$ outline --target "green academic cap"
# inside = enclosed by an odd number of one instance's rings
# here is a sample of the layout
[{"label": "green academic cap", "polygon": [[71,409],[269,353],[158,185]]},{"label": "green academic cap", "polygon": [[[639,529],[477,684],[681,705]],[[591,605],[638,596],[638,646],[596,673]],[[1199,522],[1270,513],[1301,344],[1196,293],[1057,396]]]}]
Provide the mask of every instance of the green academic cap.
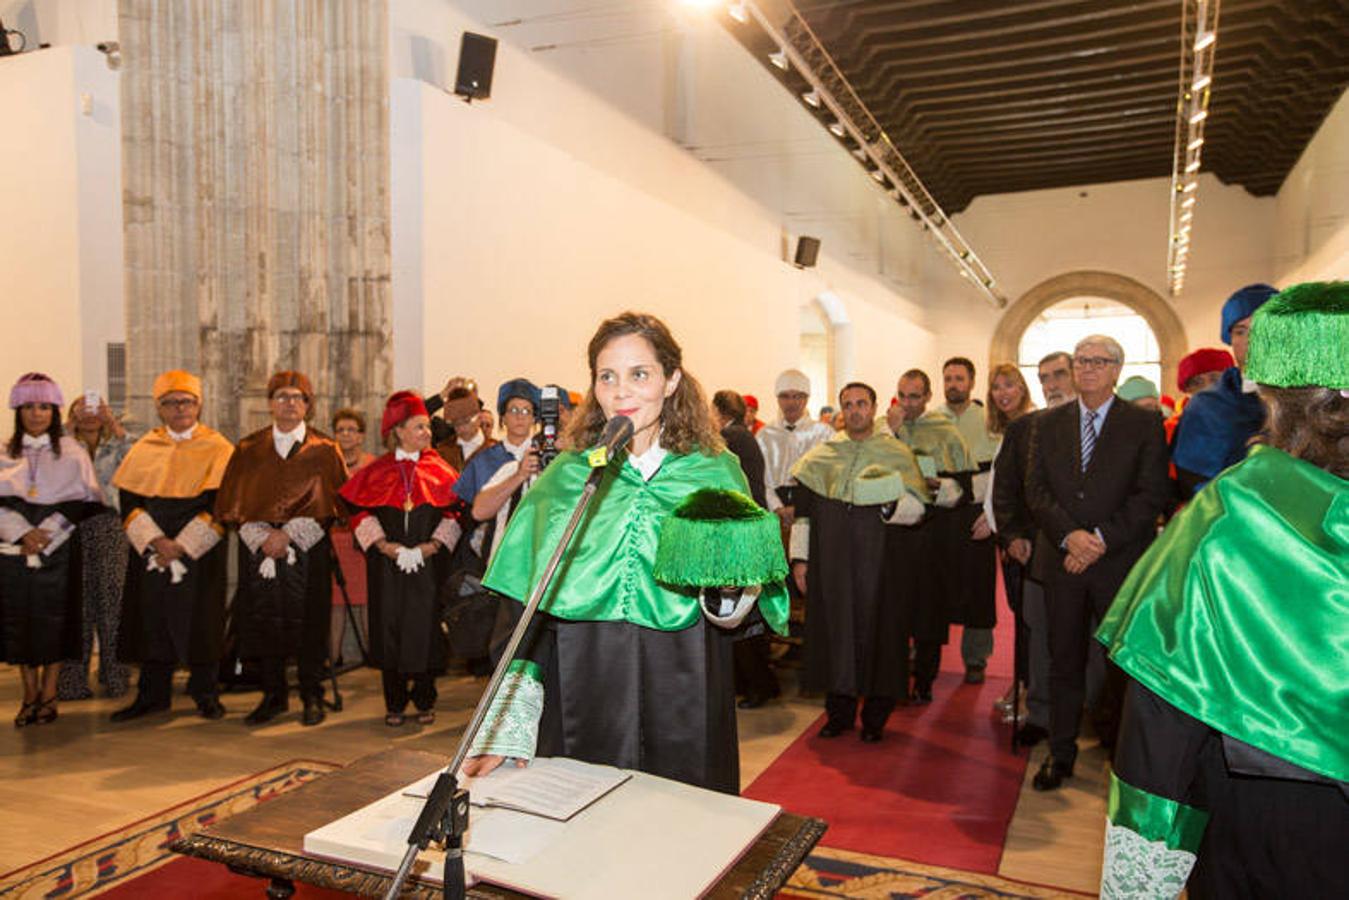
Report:
[{"label": "green academic cap", "polygon": [[653,573],[655,580],[666,584],[693,587],[741,587],[777,582],[786,576],[788,569],[782,545],[777,517],[760,507],[749,497],[739,491],[705,488],[692,493],[680,503],[662,526]]},{"label": "green academic cap", "polygon": [[905,491],[903,479],[898,471],[874,464],[866,466],[856,477],[853,492],[853,504],[862,506],[882,505],[896,501]]},{"label": "green academic cap", "polygon": [[1318,386],[1340,390],[1349,389],[1349,303],[1349,281],[1303,283],[1291,286],[1280,292],[1258,309],[1252,318],[1245,375],[1255,382],[1276,387]]}]

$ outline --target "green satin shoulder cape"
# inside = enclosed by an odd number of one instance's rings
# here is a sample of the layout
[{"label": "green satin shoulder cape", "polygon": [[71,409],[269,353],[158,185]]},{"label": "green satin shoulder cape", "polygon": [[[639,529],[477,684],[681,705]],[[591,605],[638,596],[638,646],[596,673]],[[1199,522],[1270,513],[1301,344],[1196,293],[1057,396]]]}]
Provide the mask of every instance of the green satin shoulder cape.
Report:
[{"label": "green satin shoulder cape", "polygon": [[826,498],[851,503],[858,478],[862,471],[873,465],[899,473],[907,490],[926,503],[931,501],[930,494],[912,451],[903,443],[887,433],[878,432],[861,441],[853,440],[843,433],[811,449],[793,467],[792,476],[812,491]]},{"label": "green satin shoulder cape", "polygon": [[904,422],[897,437],[911,448],[914,453],[933,458],[940,473],[958,473],[978,470],[978,466],[971,451],[954,420],[938,410],[931,410],[912,422]]},{"label": "green satin shoulder cape", "polygon": [[1116,664],[1163,699],[1216,729],[1295,764],[1339,781],[1349,781],[1349,482],[1274,448],[1256,447],[1245,461],[1226,471],[1197,494],[1132,569],[1096,634]]},{"label": "green satin shoulder cape", "polygon": [[[612,462],[541,605],[541,610],[556,617],[576,621],[624,621],[655,630],[678,631],[695,624],[702,612],[697,590],[662,585],[651,577],[661,528],[673,509],[690,493],[704,487],[736,490],[748,494],[747,482],[736,457],[727,451],[711,456],[700,453],[668,454],[649,482],[626,461],[626,454]],[[591,469],[582,453],[565,452],[553,461],[523,498],[515,511],[482,583],[489,588],[523,603],[537,584],[574,508]],[[769,626],[786,635],[788,600],[784,583],[764,584],[758,606]]]}]

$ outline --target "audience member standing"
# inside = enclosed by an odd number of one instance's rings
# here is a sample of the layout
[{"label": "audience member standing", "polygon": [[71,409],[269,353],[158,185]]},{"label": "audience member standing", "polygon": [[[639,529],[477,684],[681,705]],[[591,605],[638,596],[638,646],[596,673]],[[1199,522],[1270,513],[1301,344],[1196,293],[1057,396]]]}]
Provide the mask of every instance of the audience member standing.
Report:
[{"label": "audience member standing", "polygon": [[409,699],[415,707],[419,724],[434,723],[435,675],[445,664],[445,642],[437,623],[437,586],[432,557],[445,547],[453,547],[461,533],[453,514],[458,501],[452,489],[457,474],[431,447],[430,417],[420,396],[402,390],[389,397],[382,417],[381,435],[391,449],[342,485],[340,496],[354,511],[351,520],[357,542],[366,555],[370,604],[370,650],[373,663],[381,669],[386,712],[385,725],[401,727]]},{"label": "audience member standing", "polygon": [[827,720],[818,735],[829,739],[855,727],[860,697],[861,740],[880,741],[885,724],[897,701],[907,693],[903,664],[908,655],[902,643],[898,607],[885,595],[886,517],[893,514],[911,516],[929,496],[912,451],[887,433],[875,431],[875,391],[868,385],[852,382],[840,391],[839,403],[846,417],[845,438],[822,443],[804,455],[794,467],[796,518],[793,529],[790,555],[794,580],[807,599],[804,689],[824,691]]},{"label": "audience member standing", "polygon": [[109,697],[121,697],[128,689],[128,668],[119,660],[117,635],[120,619],[128,547],[118,514],[118,494],[110,481],[133,442],[105,402],[91,409],[82,396],[71,404],[68,419],[73,435],[90,454],[106,507],[80,523],[82,602],[82,652],[80,658],[63,662],[58,684],[58,695],[61,700],[85,699],[93,696],[89,683],[89,668],[96,636],[99,660],[98,680]]},{"label": "audience member standing", "polygon": [[975,369],[973,362],[963,357],[954,357],[944,362],[942,371],[945,403],[936,410],[951,417],[970,451],[976,470],[962,486],[967,488],[966,502],[956,507],[956,529],[951,537],[952,567],[961,573],[956,580],[960,598],[953,610],[954,620],[963,624],[961,647],[967,683],[982,683],[988,658],[993,650],[993,627],[996,621],[996,549],[983,515],[983,504],[987,494],[988,471],[996,454],[998,443],[987,428],[988,411],[973,396]]},{"label": "audience member standing", "polygon": [[460,378],[452,380],[441,393],[427,398],[426,405],[431,414],[442,408],[442,418],[432,418],[433,437],[435,449],[450,466],[460,473],[477,452],[498,443],[490,434],[490,427],[483,429],[481,417],[483,407],[473,382]]},{"label": "audience member standing", "polygon": [[790,528],[794,514],[792,495],[794,480],[791,476],[791,469],[802,456],[817,445],[834,437],[836,433],[830,424],[810,419],[806,409],[810,394],[809,378],[799,370],[789,369],[779,374],[775,386],[780,415],[777,420],[761,429],[756,438],[762,451],[765,464],[765,507],[779,516],[786,528]]},{"label": "audience member standing", "polygon": [[268,722],[289,709],[286,658],[297,657],[304,726],[318,725],[324,718],[322,680],[331,612],[332,558],[326,530],[337,515],[337,492],[347,475],[342,455],[331,438],[305,424],[314,397],[310,380],[300,372],[284,371],[271,376],[267,389],[273,424],[245,437],[231,460],[219,490],[215,511],[221,521],[238,527],[241,542],[239,588],[233,613],[237,620],[241,656],[259,660],[263,695],[257,707],[244,720],[253,725]]},{"label": "audience member standing", "polygon": [[[738,459],[747,481],[752,499],[761,507],[766,505],[764,479],[764,458],[759,445],[743,424],[746,409],[743,399],[735,391],[721,390],[713,396],[713,418],[720,428],[720,434],[727,447]],[[735,681],[737,694],[743,695],[737,706],[747,709],[757,708],[780,693],[778,681],[770,665],[769,641],[766,633],[761,629],[755,634],[743,637],[734,644]]]},{"label": "audience member standing", "polygon": [[202,396],[201,380],[186,371],[172,370],[158,376],[151,389],[161,423],[134,444],[111,481],[119,494],[130,559],[122,613],[120,644],[127,659],[141,663],[135,702],[111,715],[118,723],[170,708],[172,675],[179,664],[189,667],[188,690],[203,717],[216,720],[226,713],[218,698],[218,675],[225,630],[227,547],[213,513],[216,494],[235,449],[226,438],[199,421]]},{"label": "audience member standing", "polygon": [[90,457],[78,442],[62,433],[61,414],[63,399],[59,387],[45,374],[31,373],[22,376],[10,390],[9,406],[15,411],[14,431],[0,460],[0,638],[3,661],[21,667],[23,697],[15,727],[52,722],[57,716],[57,685],[62,660],[77,657],[80,651],[81,617],[77,525],[91,510],[89,504],[101,502],[101,494]]},{"label": "audience member standing", "polygon": [[1264,426],[1266,412],[1256,392],[1256,384],[1243,377],[1248,344],[1251,317],[1277,290],[1264,284],[1251,284],[1229,296],[1222,309],[1221,340],[1231,348],[1237,364],[1222,373],[1218,383],[1192,397],[1174,435],[1172,455],[1183,500],[1188,499],[1219,472],[1244,458],[1250,444]]},{"label": "audience member standing", "polygon": [[[1160,416],[1116,399],[1113,393],[1125,358],[1121,347],[1112,337],[1093,335],[1082,339],[1075,348],[1073,370],[1078,400],[1038,415],[1027,477],[1027,496],[1033,516],[1062,561],[1048,567],[1046,587],[1050,646],[1050,753],[1032,782],[1036,790],[1054,790],[1072,773],[1077,750],[1076,741],[1085,693],[1085,672],[1091,631],[1108,606],[1130,568],[1155,536],[1157,521],[1169,498],[1165,441]],[[1109,672],[1097,719],[1103,743],[1113,743],[1118,701]]]},{"label": "audience member standing", "polygon": [[1173,444],[1175,432],[1189,398],[1219,382],[1224,372],[1236,364],[1229,350],[1217,348],[1201,348],[1183,356],[1178,365],[1177,383],[1182,395],[1173,412],[1164,422],[1169,447]]},{"label": "audience member standing", "polygon": [[910,369],[897,382],[897,403],[887,411],[887,427],[914,452],[935,497],[920,521],[889,530],[895,599],[902,606],[905,641],[913,640],[914,699],[920,703],[932,702],[931,688],[939,670],[941,647],[946,643],[952,618],[965,616],[965,550],[970,540],[970,526],[960,507],[967,505],[972,476],[977,468],[963,438],[948,414],[926,410],[932,396],[929,376],[919,369]]}]

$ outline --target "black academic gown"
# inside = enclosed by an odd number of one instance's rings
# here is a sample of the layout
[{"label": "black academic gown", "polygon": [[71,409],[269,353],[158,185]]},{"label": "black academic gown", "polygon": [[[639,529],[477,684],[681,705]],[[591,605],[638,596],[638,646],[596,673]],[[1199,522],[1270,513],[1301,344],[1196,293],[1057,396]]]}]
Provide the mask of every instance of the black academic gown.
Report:
[{"label": "black academic gown", "polygon": [[899,608],[885,590],[884,568],[887,530],[877,506],[855,506],[824,497],[800,485],[793,490],[797,517],[810,520],[809,568],[807,578],[805,664],[802,680],[803,689],[851,696],[906,697],[901,653]]},{"label": "black academic gown", "polygon": [[[36,666],[80,658],[82,643],[82,607],[81,594],[82,574],[79,532],[77,528],[60,547],[42,559],[42,566],[36,569],[28,568],[24,555],[0,556],[0,635],[5,663]],[[59,512],[71,523],[77,524],[87,515],[103,507],[76,500],[54,504],[35,504],[19,497],[0,497],[0,504],[20,514],[35,527],[53,512]]]},{"label": "black academic gown", "polygon": [[[437,579],[435,559],[429,559],[416,573],[404,574],[393,561],[372,546],[366,552],[371,664],[379,668],[410,675],[443,670],[445,665],[445,640],[438,626]],[[403,510],[384,505],[368,510],[378,521],[388,541],[408,547],[428,542],[444,517],[441,509],[423,503],[405,514]]]},{"label": "black academic gown", "polygon": [[[266,579],[260,575],[260,566],[266,555],[261,552],[252,553],[240,538],[238,545],[238,590],[235,600],[234,620],[238,623],[239,654],[243,659],[282,658],[296,654],[297,649],[320,661],[326,656],[326,632],[312,626],[313,622],[326,621],[331,612],[333,553],[327,533],[307,552],[292,544],[296,557],[295,564],[288,564],[285,556],[276,561],[276,578]],[[306,631],[306,621],[312,624]]]},{"label": "black academic gown", "polygon": [[[148,571],[146,561],[131,548],[125,589],[118,650],[125,661],[171,663],[188,666],[217,663],[222,655],[225,625],[227,545],[223,539],[197,561],[184,557],[187,572],[178,584],[172,583],[169,571]],[[212,489],[190,498],[146,497],[121,488],[120,501],[124,520],[136,509],[143,509],[166,535],[176,535],[199,514],[212,512],[216,492]]]}]

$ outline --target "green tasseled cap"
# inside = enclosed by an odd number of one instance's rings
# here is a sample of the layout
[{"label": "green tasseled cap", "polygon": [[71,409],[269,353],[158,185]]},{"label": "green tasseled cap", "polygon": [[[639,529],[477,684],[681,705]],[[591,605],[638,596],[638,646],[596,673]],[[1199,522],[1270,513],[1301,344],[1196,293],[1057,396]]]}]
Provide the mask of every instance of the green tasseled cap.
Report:
[{"label": "green tasseled cap", "polygon": [[856,477],[853,490],[853,504],[862,506],[887,504],[895,501],[903,494],[905,489],[902,477],[899,472],[873,464],[864,468]]},{"label": "green tasseled cap", "polygon": [[777,517],[760,507],[749,497],[739,491],[705,488],[694,492],[681,502],[662,526],[653,573],[655,579],[666,584],[693,587],[742,587],[782,581],[788,571]]},{"label": "green tasseled cap", "polygon": [[1349,281],[1303,283],[1286,288],[1259,308],[1252,318],[1245,376],[1256,382],[1277,387],[1317,386],[1341,390],[1349,389]]}]

